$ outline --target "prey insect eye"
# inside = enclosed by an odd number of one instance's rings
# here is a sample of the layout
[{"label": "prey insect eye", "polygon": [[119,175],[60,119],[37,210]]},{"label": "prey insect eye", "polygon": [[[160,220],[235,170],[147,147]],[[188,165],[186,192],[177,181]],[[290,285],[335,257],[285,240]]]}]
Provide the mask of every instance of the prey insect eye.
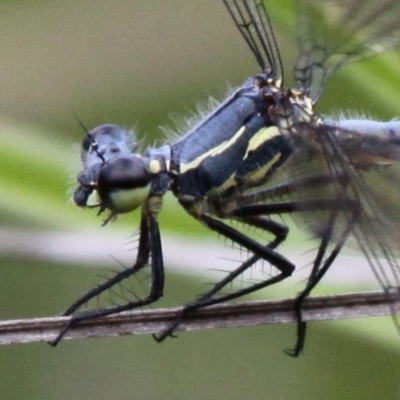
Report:
[{"label": "prey insect eye", "polygon": [[150,193],[150,174],[144,160],[139,157],[136,156],[128,158],[118,158],[102,165],[99,173],[97,185],[97,190],[103,206],[115,213],[123,213],[131,211],[137,208],[143,203]]},{"label": "prey insect eye", "polygon": [[73,199],[75,204],[79,207],[96,207],[100,205],[96,190],[93,190],[95,189],[89,187],[79,186],[75,191],[73,195]]},{"label": "prey insect eye", "polygon": [[96,164],[90,168],[85,170],[78,174],[77,178],[79,185],[75,190],[73,197],[74,202],[77,206],[82,207],[95,207],[100,205],[100,204],[96,189],[97,189],[97,178],[100,172],[101,164]]}]

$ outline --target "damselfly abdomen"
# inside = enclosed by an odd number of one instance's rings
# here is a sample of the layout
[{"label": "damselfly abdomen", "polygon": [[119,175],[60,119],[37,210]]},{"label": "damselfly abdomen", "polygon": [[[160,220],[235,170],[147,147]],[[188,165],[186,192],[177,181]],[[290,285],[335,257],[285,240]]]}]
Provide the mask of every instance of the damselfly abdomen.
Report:
[{"label": "damselfly abdomen", "polygon": [[[400,122],[380,123],[367,120],[324,119],[313,110],[331,74],[339,67],[393,47],[400,40],[398,15],[400,4],[394,1],[354,1],[299,2],[299,52],[294,75],[297,87],[291,90],[284,86],[281,57],[263,0],[224,0],[225,7],[257,60],[261,72],[248,80],[186,134],[174,143],[138,153],[135,140],[122,129],[113,125],[103,125],[87,133],[82,148],[83,171],[78,175],[78,186],[74,195],[75,204],[82,207],[99,207],[100,211],[111,210],[108,221],[115,215],[141,208],[140,239],[135,263],[78,299],[63,315],[72,315],[71,321],[52,344],[57,344],[68,329],[77,322],[143,306],[155,302],[164,294],[164,266],[158,220],[164,194],[171,190],[185,210],[205,226],[247,250],[250,256],[206,293],[183,308],[181,318],[156,337],[159,342],[173,332],[185,315],[200,308],[234,299],[284,280],[294,272],[295,266],[276,249],[286,238],[289,229],[273,216],[290,213],[300,218],[318,240],[318,249],[307,284],[296,300],[295,312],[298,320],[298,340],[291,354],[297,356],[303,348],[306,328],[301,312],[303,302],[330,267],[346,242],[352,239],[363,252],[385,290],[398,285],[396,255],[400,223],[395,199],[399,198],[398,172],[400,157]],[[88,311],[79,311],[87,302],[148,266],[152,269],[149,295],[105,308]],[[274,275],[227,293],[223,289],[259,260],[267,261],[278,272]],[[267,243],[254,239],[225,222],[236,221],[268,233],[273,238]],[[382,196],[378,184],[390,192],[390,197]],[[324,12],[333,15],[334,21],[324,17]]]}]

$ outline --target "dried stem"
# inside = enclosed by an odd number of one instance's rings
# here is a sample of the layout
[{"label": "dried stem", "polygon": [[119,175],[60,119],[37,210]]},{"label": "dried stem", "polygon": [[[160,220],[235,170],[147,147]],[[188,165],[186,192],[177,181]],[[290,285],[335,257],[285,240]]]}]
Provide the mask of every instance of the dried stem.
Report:
[{"label": "dried stem", "polygon": [[[267,324],[294,322],[293,299],[287,299],[276,301],[255,301],[242,303],[217,305],[200,310],[188,316],[179,327],[179,331],[187,331],[228,327],[251,326]],[[304,310],[304,320],[328,320],[360,317],[389,315],[394,312],[400,312],[400,300],[398,296],[392,296],[378,291],[308,298],[305,303]],[[82,322],[67,333],[65,339],[127,335],[148,334],[158,333],[167,327],[170,322],[175,320],[181,309],[176,308],[150,310],[121,313],[117,315]],[[11,320],[0,322],[0,344],[7,344],[26,343],[52,340],[65,325],[70,317],[53,317],[18,320]]]}]

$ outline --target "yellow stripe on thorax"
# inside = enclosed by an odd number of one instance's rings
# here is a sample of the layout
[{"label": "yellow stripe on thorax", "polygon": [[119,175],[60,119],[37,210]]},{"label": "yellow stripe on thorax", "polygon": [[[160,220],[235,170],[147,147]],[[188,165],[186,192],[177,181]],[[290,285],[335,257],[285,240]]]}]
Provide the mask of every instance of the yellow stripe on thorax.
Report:
[{"label": "yellow stripe on thorax", "polygon": [[237,133],[228,140],[223,142],[217,146],[209,150],[203,154],[188,163],[184,163],[180,164],[180,173],[184,173],[190,170],[198,167],[204,159],[223,153],[225,151],[236,143],[244,132],[245,130],[245,125],[239,129]]},{"label": "yellow stripe on thorax", "polygon": [[254,151],[255,150],[260,146],[267,142],[273,138],[280,135],[280,132],[277,126],[271,126],[269,127],[265,127],[261,129],[250,139],[246,152],[243,159],[247,158],[250,151]]},{"label": "yellow stripe on thorax", "polygon": [[[268,172],[281,158],[282,154],[281,152],[277,152],[267,163],[256,167],[253,171],[249,172],[243,180],[245,187],[250,187],[263,182]],[[254,151],[262,145],[280,134],[279,129],[275,126],[270,127],[266,127],[259,130],[250,140],[243,159],[244,161],[248,156],[250,151]],[[209,191],[209,195],[212,196],[218,195],[231,188],[236,186],[238,183],[236,179],[236,171],[221,185],[219,187],[213,188]]]},{"label": "yellow stripe on thorax", "polygon": [[271,168],[279,161],[283,153],[279,152],[277,153],[276,153],[274,157],[269,160],[269,162],[249,173],[245,178],[246,186],[252,186],[264,183],[265,177],[268,173]]}]

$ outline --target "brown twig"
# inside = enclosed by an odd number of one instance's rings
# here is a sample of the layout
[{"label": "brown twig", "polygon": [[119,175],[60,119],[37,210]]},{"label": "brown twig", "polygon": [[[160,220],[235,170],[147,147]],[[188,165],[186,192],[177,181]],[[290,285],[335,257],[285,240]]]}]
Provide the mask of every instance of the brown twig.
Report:
[{"label": "brown twig", "polygon": [[[199,310],[187,317],[177,330],[184,331],[229,327],[250,326],[268,324],[294,322],[293,299],[286,299],[277,301],[255,301],[242,303],[218,305]],[[363,292],[310,298],[306,300],[304,308],[304,320],[327,320],[388,315],[394,312],[400,312],[400,299],[381,292]],[[168,308],[151,310],[121,313],[117,315],[95,319],[79,323],[65,335],[65,339],[127,335],[148,334],[158,333],[167,327],[179,314],[180,308]],[[26,343],[52,340],[65,325],[69,321],[69,317],[52,317],[4,321],[0,322],[0,344],[7,344]]]}]

